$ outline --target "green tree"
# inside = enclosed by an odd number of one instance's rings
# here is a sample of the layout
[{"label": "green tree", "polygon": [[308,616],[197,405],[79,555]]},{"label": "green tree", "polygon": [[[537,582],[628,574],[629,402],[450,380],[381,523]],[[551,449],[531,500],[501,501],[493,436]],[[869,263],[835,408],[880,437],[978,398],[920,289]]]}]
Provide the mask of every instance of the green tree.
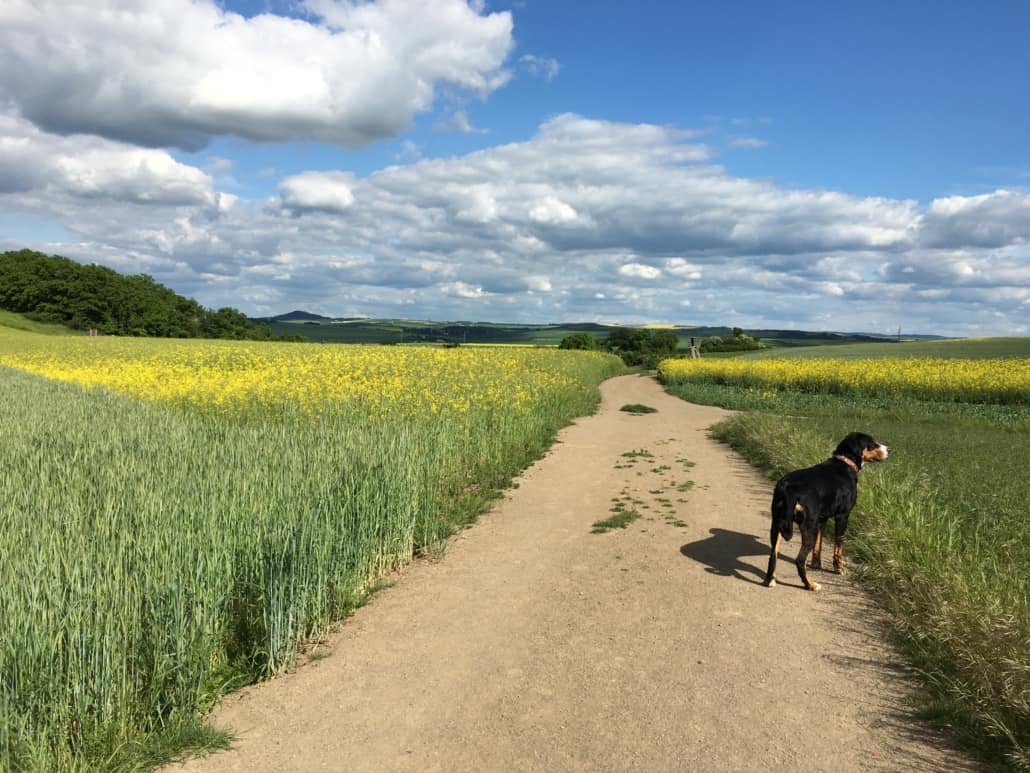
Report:
[{"label": "green tree", "polygon": [[654,369],[659,361],[675,355],[679,344],[679,337],[671,330],[652,331],[647,329],[617,328],[611,332],[606,342],[608,350],[620,356],[627,365]]},{"label": "green tree", "polygon": [[600,349],[600,345],[597,339],[589,333],[583,332],[578,332],[569,335],[563,338],[559,345],[559,349],[576,350],[586,350],[591,351]]},{"label": "green tree", "polygon": [[733,338],[725,338],[718,336],[713,336],[703,341],[700,348],[702,352],[724,352],[747,351],[769,348],[758,337],[752,337],[739,328],[733,328]]},{"label": "green tree", "polygon": [[50,256],[29,250],[0,253],[0,308],[19,313],[41,321],[58,323],[80,330],[95,328],[105,335],[130,335],[164,337],[209,337],[247,339],[271,339],[271,327],[254,323],[236,309],[226,308],[211,312],[192,299],[182,297],[145,274],[125,276],[109,268],[93,264],[83,265],[62,256]]}]

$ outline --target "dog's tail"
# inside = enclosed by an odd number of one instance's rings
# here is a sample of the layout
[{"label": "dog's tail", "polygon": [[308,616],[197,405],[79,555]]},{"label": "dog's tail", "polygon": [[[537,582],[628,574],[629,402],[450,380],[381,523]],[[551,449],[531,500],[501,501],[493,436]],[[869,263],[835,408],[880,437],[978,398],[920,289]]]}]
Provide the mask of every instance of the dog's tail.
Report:
[{"label": "dog's tail", "polygon": [[794,521],[794,511],[798,501],[796,497],[790,496],[782,487],[776,487],[771,507],[773,523],[785,540],[791,540],[793,535]]}]

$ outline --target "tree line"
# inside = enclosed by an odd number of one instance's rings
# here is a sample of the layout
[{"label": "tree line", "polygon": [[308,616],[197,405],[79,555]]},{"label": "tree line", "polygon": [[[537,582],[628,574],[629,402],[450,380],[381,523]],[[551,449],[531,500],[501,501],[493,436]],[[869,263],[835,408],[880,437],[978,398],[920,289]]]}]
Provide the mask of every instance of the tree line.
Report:
[{"label": "tree line", "polygon": [[93,329],[103,335],[264,340],[279,339],[268,325],[255,323],[236,308],[227,307],[211,311],[192,299],[181,296],[145,274],[125,275],[106,267],[94,264],[85,265],[64,257],[27,250],[0,252],[0,309],[19,313],[37,321],[61,324],[82,331]]},{"label": "tree line", "polygon": [[[679,338],[673,331],[665,329],[652,330],[643,328],[615,328],[603,341],[586,332],[578,332],[565,337],[558,347],[562,349],[603,350],[619,355],[628,366],[639,366],[652,369],[663,359],[677,356]],[[700,352],[736,352],[769,348],[760,338],[750,336],[739,328],[733,328],[733,338],[713,336],[700,342],[699,347]]]},{"label": "tree line", "polygon": [[630,328],[614,328],[603,342],[587,332],[575,333],[565,337],[559,344],[560,349],[606,350],[621,357],[628,366],[639,366],[653,370],[662,359],[675,356],[679,343],[679,337],[670,330],[661,329],[657,330]]}]

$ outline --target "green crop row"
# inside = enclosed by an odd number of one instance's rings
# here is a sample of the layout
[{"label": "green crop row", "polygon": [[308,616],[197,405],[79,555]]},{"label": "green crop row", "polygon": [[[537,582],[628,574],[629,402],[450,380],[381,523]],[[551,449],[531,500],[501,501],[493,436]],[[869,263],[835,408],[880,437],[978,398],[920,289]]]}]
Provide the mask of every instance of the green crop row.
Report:
[{"label": "green crop row", "polygon": [[269,415],[227,416],[56,383],[0,367],[0,514],[4,543],[0,555],[0,675],[0,770],[66,770],[134,767],[162,737],[186,738],[201,712],[227,689],[277,671],[289,664],[304,641],[318,636],[358,603],[377,579],[474,516],[491,496],[544,449],[559,427],[596,406],[598,382],[622,366],[616,359],[568,356],[568,373],[577,383],[517,409],[496,405],[463,416],[373,419],[345,409],[317,417],[283,408]]}]

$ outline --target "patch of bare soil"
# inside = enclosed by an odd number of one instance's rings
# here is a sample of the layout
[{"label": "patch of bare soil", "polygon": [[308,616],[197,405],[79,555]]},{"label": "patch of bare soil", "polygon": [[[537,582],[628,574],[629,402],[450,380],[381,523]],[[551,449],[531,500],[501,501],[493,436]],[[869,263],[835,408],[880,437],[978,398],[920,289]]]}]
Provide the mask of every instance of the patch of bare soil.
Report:
[{"label": "patch of bare soil", "polygon": [[[238,733],[233,750],[170,767],[177,771],[755,771],[802,769],[821,771],[974,771],[974,765],[912,716],[904,701],[911,677],[886,641],[881,616],[865,596],[846,580],[824,571],[821,593],[804,592],[793,572],[794,543],[785,543],[778,588],[761,586],[768,554],[770,484],[731,451],[706,437],[706,429],[726,414],[719,409],[691,405],[665,394],[653,379],[627,375],[604,383],[602,410],[565,429],[548,455],[530,468],[494,510],[449,542],[442,561],[419,561],[398,574],[395,583],[343,624],[331,643],[332,654],[293,673],[227,696],[211,720]],[[624,528],[593,534],[591,526],[621,510],[633,510],[642,516]],[[634,415],[618,409],[629,402],[658,408],[657,414]]]}]

